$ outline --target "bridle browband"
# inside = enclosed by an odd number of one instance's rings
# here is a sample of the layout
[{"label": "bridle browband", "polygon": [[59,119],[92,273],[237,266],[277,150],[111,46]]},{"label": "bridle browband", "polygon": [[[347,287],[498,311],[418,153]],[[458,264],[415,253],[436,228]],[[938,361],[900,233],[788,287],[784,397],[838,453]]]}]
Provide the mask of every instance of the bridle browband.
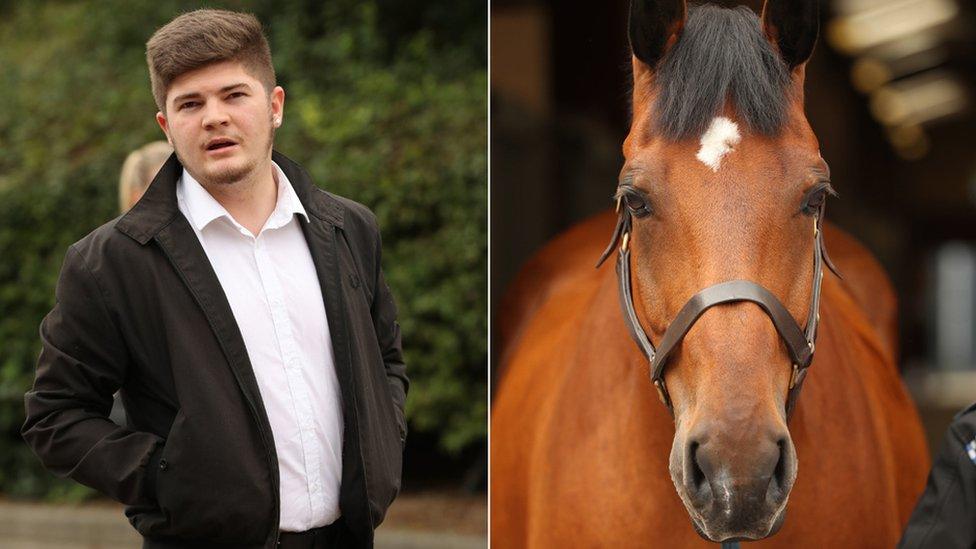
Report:
[{"label": "bridle browband", "polygon": [[833,272],[839,276],[824,247],[822,230],[825,202],[821,202],[814,217],[814,270],[811,300],[805,329],[801,329],[798,323],[775,296],[759,284],[744,280],[727,281],[710,286],[698,292],[687,301],[667,328],[658,348],[654,346],[639,321],[634,307],[630,272],[630,254],[629,243],[633,220],[630,205],[622,205],[623,197],[619,192],[616,201],[618,220],[610,242],[595,266],[600,267],[613,251],[618,241],[621,242],[616,267],[618,278],[618,292],[627,327],[632,337],[648,360],[651,381],[657,390],[660,398],[673,416],[673,405],[664,380],[664,370],[669,358],[695,323],[709,308],[726,303],[744,301],[755,303],[769,316],[790,354],[792,366],[786,405],[787,418],[791,415],[813,356],[819,320],[819,307],[824,263]]}]

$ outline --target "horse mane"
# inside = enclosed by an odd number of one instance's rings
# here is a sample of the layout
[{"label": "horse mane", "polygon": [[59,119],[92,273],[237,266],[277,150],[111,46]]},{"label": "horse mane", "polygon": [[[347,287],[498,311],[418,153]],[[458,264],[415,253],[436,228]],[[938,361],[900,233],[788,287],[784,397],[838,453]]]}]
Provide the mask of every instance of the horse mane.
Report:
[{"label": "horse mane", "polygon": [[700,136],[729,100],[742,121],[752,130],[767,135],[775,135],[784,124],[790,91],[791,72],[763,31],[759,17],[746,6],[731,9],[710,5],[690,6],[684,29],[676,43],[661,60],[655,78],[659,93],[654,106],[657,130],[673,140]]}]

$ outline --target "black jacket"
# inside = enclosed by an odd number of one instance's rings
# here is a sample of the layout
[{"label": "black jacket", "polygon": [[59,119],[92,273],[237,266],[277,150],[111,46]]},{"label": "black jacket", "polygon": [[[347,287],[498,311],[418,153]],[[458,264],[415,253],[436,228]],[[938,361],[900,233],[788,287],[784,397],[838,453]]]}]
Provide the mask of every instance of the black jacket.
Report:
[{"label": "black jacket", "polygon": [[[27,418],[22,435],[49,470],[92,487],[127,505],[126,515],[150,546],[178,547],[182,541],[231,544],[236,547],[274,547],[279,517],[279,473],[271,429],[239,328],[214,271],[191,226],[179,210],[174,189],[183,169],[173,154],[160,171],[140,202],[122,217],[99,228],[69,248],[58,283],[55,307],[41,323],[42,349],[33,389],[25,395]],[[345,523],[355,535],[353,546],[372,546],[373,533],[399,489],[405,426],[403,408],[407,387],[396,308],[380,267],[380,235],[373,215],[361,205],[318,189],[301,167],[275,151],[273,158],[290,180],[311,221],[300,218],[324,298],[343,403],[344,435],[340,507]],[[121,428],[107,419],[114,394],[120,387],[129,425]]]},{"label": "black jacket", "polygon": [[947,431],[943,445],[935,460],[924,491],[911,516],[905,532],[899,544],[898,548],[967,549],[976,547],[976,403],[956,416]]}]

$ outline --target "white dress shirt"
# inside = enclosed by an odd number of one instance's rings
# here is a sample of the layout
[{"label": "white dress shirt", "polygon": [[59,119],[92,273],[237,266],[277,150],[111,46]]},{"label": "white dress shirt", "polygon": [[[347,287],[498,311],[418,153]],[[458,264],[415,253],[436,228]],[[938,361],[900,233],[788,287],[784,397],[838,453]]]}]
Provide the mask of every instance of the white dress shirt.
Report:
[{"label": "white dress shirt", "polygon": [[276,207],[257,236],[238,223],[210,193],[185,170],[177,185],[178,206],[198,237],[219,280],[241,332],[254,371],[273,434],[280,472],[280,530],[301,531],[330,524],[340,516],[339,497],[342,466],[343,424],[341,398],[323,298],[312,259],[296,214],[309,218],[285,174],[274,164],[277,198]]}]

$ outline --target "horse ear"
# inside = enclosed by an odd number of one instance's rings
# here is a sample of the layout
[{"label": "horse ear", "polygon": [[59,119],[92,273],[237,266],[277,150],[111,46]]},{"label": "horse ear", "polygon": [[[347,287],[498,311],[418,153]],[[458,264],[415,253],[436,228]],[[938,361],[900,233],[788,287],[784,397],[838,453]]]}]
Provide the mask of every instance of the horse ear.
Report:
[{"label": "horse ear", "polygon": [[629,36],[633,54],[641,61],[653,69],[678,37],[684,26],[686,15],[686,0],[632,0],[630,5],[629,22]]},{"label": "horse ear", "polygon": [[776,47],[791,70],[806,62],[812,55],[819,33],[819,0],[766,0],[762,12],[763,29],[769,39]]}]

